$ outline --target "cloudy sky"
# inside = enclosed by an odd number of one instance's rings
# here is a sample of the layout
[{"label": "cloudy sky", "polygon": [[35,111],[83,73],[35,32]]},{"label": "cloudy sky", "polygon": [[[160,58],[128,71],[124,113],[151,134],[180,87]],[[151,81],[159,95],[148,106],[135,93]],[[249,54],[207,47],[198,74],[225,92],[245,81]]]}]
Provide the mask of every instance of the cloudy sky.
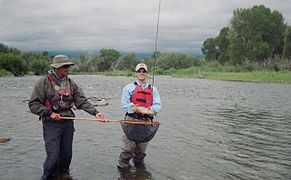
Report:
[{"label": "cloudy sky", "polygon": [[[154,50],[158,8],[159,0],[0,0],[0,41],[6,45],[15,47],[24,51],[25,50],[94,50],[102,48],[113,48],[120,51],[135,52],[153,52]],[[222,27],[228,26],[234,10],[238,8],[249,8],[255,5],[262,4],[271,9],[281,12],[288,25],[291,25],[291,0],[161,0],[160,24],[158,44],[158,50],[164,52],[180,52],[187,53],[200,51],[203,43],[207,38],[217,36]]]}]

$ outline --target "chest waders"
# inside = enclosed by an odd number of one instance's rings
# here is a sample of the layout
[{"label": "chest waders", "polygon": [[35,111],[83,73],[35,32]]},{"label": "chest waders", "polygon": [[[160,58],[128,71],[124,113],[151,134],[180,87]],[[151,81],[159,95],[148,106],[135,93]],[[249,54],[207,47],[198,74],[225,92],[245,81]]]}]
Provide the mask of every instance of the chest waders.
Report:
[{"label": "chest waders", "polygon": [[[150,141],[155,135],[159,127],[159,124],[149,125],[137,124],[121,123],[122,128],[124,132],[128,139],[137,143],[142,143]],[[153,102],[153,91],[150,85],[145,89],[144,89],[135,82],[136,87],[134,92],[130,100],[130,101],[136,105],[146,107],[146,108],[152,106]],[[154,119],[154,115],[146,115],[139,113],[134,113],[130,114],[126,113],[125,119],[134,120],[138,120],[151,121]]]}]

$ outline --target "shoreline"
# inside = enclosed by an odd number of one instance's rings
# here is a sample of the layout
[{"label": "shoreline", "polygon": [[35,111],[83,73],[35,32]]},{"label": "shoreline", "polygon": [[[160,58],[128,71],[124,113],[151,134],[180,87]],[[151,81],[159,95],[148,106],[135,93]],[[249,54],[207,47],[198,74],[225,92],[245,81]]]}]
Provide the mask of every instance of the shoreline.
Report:
[{"label": "shoreline", "polygon": [[[239,82],[243,82],[266,83],[273,83],[290,84],[291,82],[291,72],[271,72],[266,71],[260,72],[261,71],[251,72],[240,72],[236,73],[232,72],[201,72],[201,74],[189,73],[182,72],[178,70],[178,71],[172,74],[157,74],[154,76],[170,76],[176,78],[188,78],[199,79],[204,80],[202,79],[215,80],[226,81]],[[135,73],[131,73],[126,71],[109,71],[107,72],[99,72],[91,73],[93,72],[88,73],[84,72],[78,73],[70,73],[70,75],[91,75],[110,76],[133,77]],[[15,76],[8,75],[6,76],[0,76],[1,77],[3,78],[8,77],[13,77]],[[31,74],[27,74],[23,76],[35,76]],[[149,79],[152,79],[152,75],[150,73],[149,75]]]}]

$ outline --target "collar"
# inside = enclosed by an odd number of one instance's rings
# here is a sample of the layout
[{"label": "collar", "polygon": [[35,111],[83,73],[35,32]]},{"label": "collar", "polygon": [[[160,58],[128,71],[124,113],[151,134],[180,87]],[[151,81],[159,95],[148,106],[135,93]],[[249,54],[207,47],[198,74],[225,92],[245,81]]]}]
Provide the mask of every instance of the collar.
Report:
[{"label": "collar", "polygon": [[65,84],[66,84],[67,78],[69,76],[62,77],[64,78],[59,78],[58,74],[53,70],[52,70],[48,72],[51,76],[52,75],[53,78],[57,85],[61,86]]}]

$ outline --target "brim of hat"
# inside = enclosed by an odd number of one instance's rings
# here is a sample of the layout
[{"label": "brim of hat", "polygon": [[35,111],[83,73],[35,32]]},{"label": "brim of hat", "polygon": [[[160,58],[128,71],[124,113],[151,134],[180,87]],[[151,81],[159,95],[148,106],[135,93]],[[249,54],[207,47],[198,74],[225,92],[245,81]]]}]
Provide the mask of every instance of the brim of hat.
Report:
[{"label": "brim of hat", "polygon": [[141,67],[134,70],[137,71],[141,69],[144,69],[147,73],[147,69],[145,67]]},{"label": "brim of hat", "polygon": [[59,68],[63,66],[68,65],[72,66],[75,64],[72,62],[65,62],[67,63],[55,64],[51,64],[51,66],[55,68]]}]

